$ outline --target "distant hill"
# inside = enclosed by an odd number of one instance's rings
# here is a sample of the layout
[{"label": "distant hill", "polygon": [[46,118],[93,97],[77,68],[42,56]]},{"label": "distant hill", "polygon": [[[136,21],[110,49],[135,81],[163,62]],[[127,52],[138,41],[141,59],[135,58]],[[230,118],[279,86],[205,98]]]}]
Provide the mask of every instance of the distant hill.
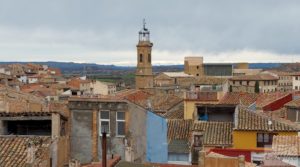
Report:
[{"label": "distant hill", "polygon": [[[64,74],[74,73],[91,72],[95,73],[97,72],[110,74],[112,70],[113,71],[135,72],[135,67],[133,66],[125,66],[105,65],[101,65],[93,63],[84,63],[64,62],[59,62],[49,61],[47,62],[0,62],[0,64],[15,64],[17,63],[22,64],[31,63],[48,65],[49,67],[60,68]],[[184,67],[183,65],[161,65],[157,66],[153,66],[153,71],[157,73],[165,71],[183,71]],[[249,68],[259,69],[258,68],[264,69],[277,68],[281,66],[283,64],[279,63],[249,63]]]}]

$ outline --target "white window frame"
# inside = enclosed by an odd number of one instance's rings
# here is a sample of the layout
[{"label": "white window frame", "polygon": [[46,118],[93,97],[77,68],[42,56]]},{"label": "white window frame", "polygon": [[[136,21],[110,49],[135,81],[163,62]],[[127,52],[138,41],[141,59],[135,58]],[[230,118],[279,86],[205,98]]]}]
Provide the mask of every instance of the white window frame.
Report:
[{"label": "white window frame", "polygon": [[[107,136],[110,136],[111,129],[110,126],[110,111],[108,110],[102,110],[100,111],[99,112],[99,135],[102,136],[101,126],[101,122],[104,121],[108,122],[108,124],[109,132],[107,132]],[[101,116],[101,112],[108,112],[109,114],[109,119],[102,119]]]},{"label": "white window frame", "polygon": [[[119,135],[118,132],[118,122],[124,122],[124,125],[125,127],[124,127],[126,131],[126,122],[125,119],[126,112],[122,111],[117,111],[116,114],[116,136],[119,137],[125,137],[125,134],[123,135]],[[124,113],[124,120],[119,120],[118,117],[118,113]],[[125,133],[125,131],[123,132]]]}]

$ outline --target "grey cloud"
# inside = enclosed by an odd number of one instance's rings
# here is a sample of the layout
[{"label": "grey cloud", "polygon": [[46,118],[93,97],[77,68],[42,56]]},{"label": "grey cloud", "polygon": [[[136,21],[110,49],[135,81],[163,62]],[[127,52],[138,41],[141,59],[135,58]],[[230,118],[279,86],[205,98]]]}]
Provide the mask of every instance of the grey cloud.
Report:
[{"label": "grey cloud", "polygon": [[[50,52],[54,54],[94,51],[111,51],[134,50],[137,39],[137,33],[141,26],[142,18],[147,18],[147,25],[151,31],[151,38],[154,43],[154,49],[174,52],[178,51],[205,52],[225,52],[244,49],[268,51],[283,54],[300,54],[300,7],[300,1],[294,0],[287,1],[277,0],[227,0],[223,1],[217,0],[165,0],[161,1],[155,0],[151,1],[133,0],[112,0],[108,1],[100,0],[25,0],[0,0],[0,31],[0,49],[6,53],[13,53],[7,45],[18,47],[23,44],[42,45],[40,50],[27,48],[19,51],[13,51],[14,55],[31,54],[31,52]],[[21,33],[26,35],[17,35],[13,32]],[[4,31],[12,28],[14,31]]]}]

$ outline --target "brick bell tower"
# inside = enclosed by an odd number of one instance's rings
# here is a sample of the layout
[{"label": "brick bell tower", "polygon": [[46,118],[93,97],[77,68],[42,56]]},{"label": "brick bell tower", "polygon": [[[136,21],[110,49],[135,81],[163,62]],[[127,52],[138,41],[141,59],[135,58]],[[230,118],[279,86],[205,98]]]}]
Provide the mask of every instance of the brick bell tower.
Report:
[{"label": "brick bell tower", "polygon": [[150,42],[150,32],[145,26],[146,24],[144,19],[143,21],[143,27],[141,31],[139,31],[139,41],[137,45],[137,64],[135,80],[136,89],[153,88],[153,80],[152,67],[151,52],[153,44],[153,43]]}]

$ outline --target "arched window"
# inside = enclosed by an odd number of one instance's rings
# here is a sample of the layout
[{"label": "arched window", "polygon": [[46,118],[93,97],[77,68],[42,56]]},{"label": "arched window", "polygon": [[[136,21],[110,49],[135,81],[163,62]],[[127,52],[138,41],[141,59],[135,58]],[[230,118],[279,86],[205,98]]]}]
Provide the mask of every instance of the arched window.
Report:
[{"label": "arched window", "polygon": [[139,62],[143,62],[143,55],[141,53],[139,56]]},{"label": "arched window", "polygon": [[148,54],[148,62],[151,63],[151,54]]}]

